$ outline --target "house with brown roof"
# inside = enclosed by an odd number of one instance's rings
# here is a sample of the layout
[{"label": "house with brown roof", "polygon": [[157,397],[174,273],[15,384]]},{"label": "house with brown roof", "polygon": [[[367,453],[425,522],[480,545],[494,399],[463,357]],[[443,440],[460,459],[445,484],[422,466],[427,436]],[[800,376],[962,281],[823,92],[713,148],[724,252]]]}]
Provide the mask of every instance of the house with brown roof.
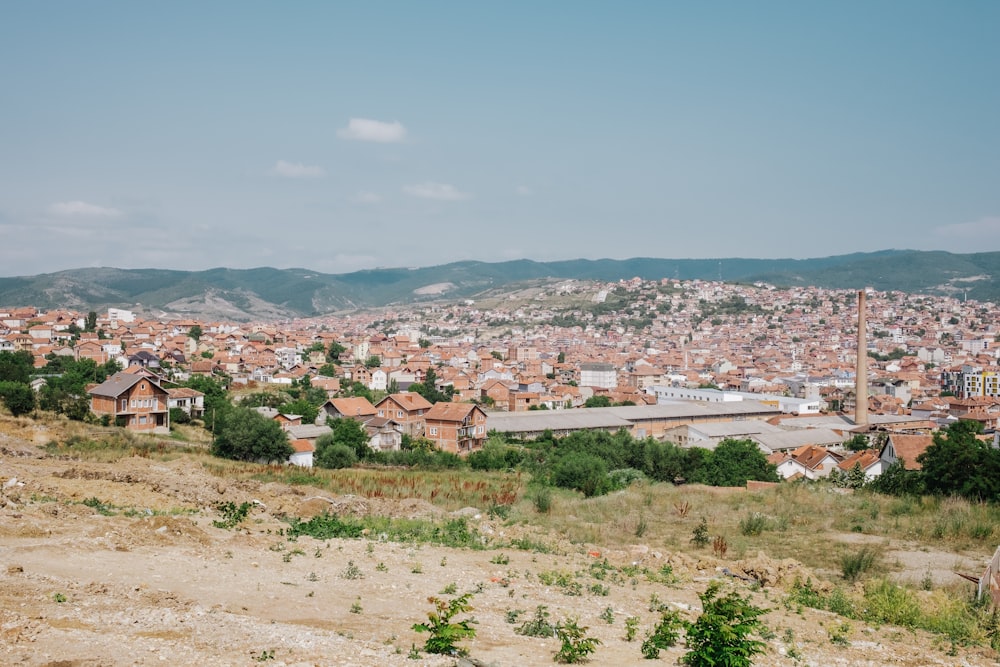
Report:
[{"label": "house with brown roof", "polygon": [[402,392],[388,395],[375,405],[376,413],[378,417],[392,420],[401,425],[403,432],[411,436],[416,437],[423,435],[425,428],[424,416],[432,408],[432,404],[421,395],[414,392]]},{"label": "house with brown roof", "polygon": [[878,456],[884,463],[883,470],[898,460],[902,460],[906,470],[921,470],[921,465],[916,458],[925,451],[933,442],[933,435],[917,435],[892,433],[888,437]]},{"label": "house with brown roof", "polygon": [[330,399],[320,407],[321,412],[325,412],[328,417],[332,419],[343,418],[350,418],[357,419],[367,417],[373,417],[377,415],[377,410],[365,397],[347,397]]},{"label": "house with brown roof", "polygon": [[854,452],[844,459],[838,464],[838,468],[844,473],[848,473],[857,465],[864,473],[866,482],[870,481],[881,474],[883,472],[885,465],[876,450],[868,449]]},{"label": "house with brown roof", "polygon": [[478,405],[467,403],[438,402],[425,415],[425,437],[434,443],[439,449],[459,454],[466,454],[482,447],[486,437],[487,414]]},{"label": "house with brown roof", "polygon": [[768,461],[776,466],[778,474],[784,479],[803,478],[812,480],[828,476],[833,470],[837,468],[840,461],[839,457],[823,447],[812,445],[805,445],[789,452],[777,452],[768,457]]},{"label": "house with brown roof", "polygon": [[108,415],[117,423],[132,431],[165,434],[169,433],[169,393],[152,378],[143,375],[120,372],[113,375],[104,382],[88,390],[91,397],[91,411],[98,415]]},{"label": "house with brown roof", "polygon": [[181,387],[177,388],[168,388],[168,407],[181,409],[194,419],[201,418],[204,414],[204,393],[187,387]]}]

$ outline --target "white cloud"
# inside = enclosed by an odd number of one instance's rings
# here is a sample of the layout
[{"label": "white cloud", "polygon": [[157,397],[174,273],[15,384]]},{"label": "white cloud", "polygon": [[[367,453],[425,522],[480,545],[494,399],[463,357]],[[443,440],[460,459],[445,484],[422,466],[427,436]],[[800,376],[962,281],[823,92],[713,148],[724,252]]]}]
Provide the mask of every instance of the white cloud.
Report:
[{"label": "white cloud", "polygon": [[524,185],[520,185],[515,188],[515,193],[520,196],[530,196],[534,193],[531,189]]},{"label": "white cloud", "polygon": [[985,240],[1000,237],[1000,217],[986,217],[975,221],[951,224],[938,227],[934,230],[938,236],[965,239],[978,239]]},{"label": "white cloud", "polygon": [[471,198],[471,194],[460,192],[454,185],[430,182],[426,182],[421,184],[403,186],[403,192],[410,195],[417,197],[442,201],[457,201]]},{"label": "white cloud", "polygon": [[110,218],[118,217],[122,215],[121,211],[115,208],[105,207],[78,200],[64,202],[58,202],[53,204],[49,207],[49,211],[55,215],[67,217]]},{"label": "white cloud", "polygon": [[402,142],[405,138],[407,131],[403,125],[397,121],[389,123],[370,119],[358,118],[351,118],[347,127],[338,130],[337,135],[343,139],[384,143]]},{"label": "white cloud", "polygon": [[278,160],[272,169],[272,173],[288,178],[298,178],[302,179],[317,178],[323,177],[326,173],[321,166],[307,165],[300,163],[293,163],[282,160]]}]

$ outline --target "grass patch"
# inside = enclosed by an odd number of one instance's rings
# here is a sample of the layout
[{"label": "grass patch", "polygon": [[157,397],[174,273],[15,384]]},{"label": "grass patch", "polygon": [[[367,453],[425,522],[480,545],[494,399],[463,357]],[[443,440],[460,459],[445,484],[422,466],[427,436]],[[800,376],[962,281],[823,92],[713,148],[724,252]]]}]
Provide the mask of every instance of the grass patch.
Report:
[{"label": "grass patch", "polygon": [[368,536],[384,541],[425,543],[457,548],[484,549],[487,542],[486,538],[468,525],[464,518],[453,519],[442,522],[436,522],[417,519],[396,519],[385,517],[341,517],[323,513],[304,522],[297,518],[290,519],[286,534],[291,541],[304,534],[321,540],[337,538],[348,538],[357,539]]}]

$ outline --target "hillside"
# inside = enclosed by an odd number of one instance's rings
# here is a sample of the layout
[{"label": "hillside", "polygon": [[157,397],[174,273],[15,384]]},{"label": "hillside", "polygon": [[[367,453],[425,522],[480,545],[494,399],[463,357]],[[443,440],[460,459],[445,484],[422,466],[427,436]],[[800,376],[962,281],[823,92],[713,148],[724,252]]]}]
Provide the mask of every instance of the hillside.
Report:
[{"label": "hillside", "polygon": [[103,309],[110,306],[133,309],[159,316],[233,320],[274,319],[316,315],[337,311],[445,298],[470,298],[488,291],[511,289],[526,281],[575,279],[609,281],[639,277],[645,279],[675,278],[748,282],[762,281],[781,286],[802,285],[851,289],[867,287],[882,290],[958,295],[985,301],[1000,299],[1000,252],[961,255],[943,252],[889,250],[809,259],[672,259],[638,258],[539,262],[524,260],[493,263],[468,261],[430,267],[373,269],[343,274],[325,274],[298,268],[214,269],[194,272],[153,269],[86,268],[29,276],[0,278],[0,304],[7,306],[32,305],[43,308]]},{"label": "hillside", "polygon": [[[659,617],[660,604],[693,621],[700,612],[698,595],[714,580],[766,610],[765,653],[753,662],[756,666],[831,665],[995,665],[996,654],[986,647],[950,645],[943,635],[856,620],[813,609],[789,597],[796,578],[813,582],[820,596],[840,574],[768,554],[796,545],[810,545],[821,561],[863,539],[886,546],[885,561],[912,575],[933,577],[933,591],[922,592],[921,605],[933,605],[940,587],[964,585],[951,571],[977,568],[988,550],[946,551],[944,546],[826,528],[818,544],[811,520],[835,521],[834,513],[853,511],[827,492],[814,498],[828,510],[796,508],[806,491],[765,491],[653,485],[590,501],[560,494],[548,518],[538,515],[523,495],[505,519],[470,505],[478,478],[453,478],[452,473],[423,473],[442,492],[429,502],[421,479],[413,488],[370,489],[368,495],[331,492],[325,485],[333,473],[308,473],[222,462],[199,451],[199,443],[133,438],[114,444],[116,436],[57,420],[35,421],[0,416],[0,554],[0,662],[30,666],[171,664],[200,665],[432,665],[551,665],[560,643],[554,638],[525,636],[514,631],[542,606],[553,624],[573,617],[601,642],[589,665],[641,664],[640,644]],[[413,632],[412,624],[427,620],[430,596],[449,597],[471,591],[476,638],[462,642],[475,663],[419,651],[427,636]],[[352,538],[290,537],[290,518],[315,516],[329,511],[344,519],[443,529],[427,539],[397,540],[376,529]],[[752,506],[794,518],[769,547],[758,537],[744,545],[727,516],[743,514]],[[703,513],[731,536],[729,555],[691,546],[687,537]],[[220,526],[219,503],[251,504],[249,516],[236,526]],[[673,664],[685,651],[682,643],[661,653],[664,664]],[[638,619],[635,640],[625,639],[627,617]],[[472,545],[456,546],[467,530],[478,538]],[[101,447],[83,446],[95,435],[110,441]],[[637,538],[637,522],[648,522],[648,532]],[[591,539],[570,538],[574,531],[589,531]],[[693,508],[688,516],[675,511],[684,502]],[[758,580],[753,585],[726,572]]]}]

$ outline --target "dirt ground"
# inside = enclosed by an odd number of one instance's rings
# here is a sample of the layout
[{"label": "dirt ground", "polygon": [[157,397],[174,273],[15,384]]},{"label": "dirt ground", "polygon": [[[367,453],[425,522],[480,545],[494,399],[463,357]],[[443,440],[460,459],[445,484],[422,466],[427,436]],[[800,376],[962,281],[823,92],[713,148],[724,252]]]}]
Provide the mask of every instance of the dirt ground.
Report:
[{"label": "dirt ground", "polygon": [[[742,562],[695,560],[682,553],[659,552],[649,545],[573,545],[560,543],[552,535],[535,537],[560,546],[559,553],[543,554],[509,548],[457,549],[387,542],[374,535],[354,540],[289,540],[280,534],[286,516],[309,516],[329,509],[344,514],[383,514],[412,517],[447,516],[440,509],[419,500],[392,502],[333,496],[314,489],[255,483],[233,483],[214,477],[189,459],[165,462],[136,457],[110,464],[54,459],[38,446],[51,439],[44,430],[24,428],[0,437],[0,664],[62,666],[135,665],[505,665],[552,665],[558,640],[516,635],[508,613],[521,609],[520,623],[545,604],[553,622],[573,617],[601,642],[590,665],[652,664],[642,659],[639,644],[658,616],[649,609],[652,594],[693,620],[699,610],[698,593],[717,578],[771,610],[764,618],[773,633],[756,665],[995,665],[995,654],[983,648],[947,655],[948,647],[925,634],[849,621],[846,646],[830,642],[831,632],[845,621],[829,613],[782,606],[783,587],[808,572],[792,561],[772,561],[764,555]],[[458,594],[470,590],[477,637],[464,642],[472,661],[410,652],[427,638],[411,629],[432,609],[427,599],[453,585]],[[583,574],[584,594],[571,596],[540,580],[539,573],[579,573],[605,558],[615,566],[639,563],[654,570],[669,562],[681,582],[669,585],[646,580],[597,581]],[[495,545],[522,533],[471,508],[459,512]],[[254,502],[254,510],[240,528],[231,531],[213,526],[219,501]],[[748,583],[725,574],[723,569],[764,580],[764,587],[751,593]],[[624,640],[626,616],[641,618],[637,639]],[[662,652],[660,659],[672,665],[685,651],[681,645]],[[942,568],[951,572],[962,557],[937,553]],[[111,517],[82,502],[91,497],[114,509]],[[594,584],[609,588],[606,596],[588,589]]]}]

